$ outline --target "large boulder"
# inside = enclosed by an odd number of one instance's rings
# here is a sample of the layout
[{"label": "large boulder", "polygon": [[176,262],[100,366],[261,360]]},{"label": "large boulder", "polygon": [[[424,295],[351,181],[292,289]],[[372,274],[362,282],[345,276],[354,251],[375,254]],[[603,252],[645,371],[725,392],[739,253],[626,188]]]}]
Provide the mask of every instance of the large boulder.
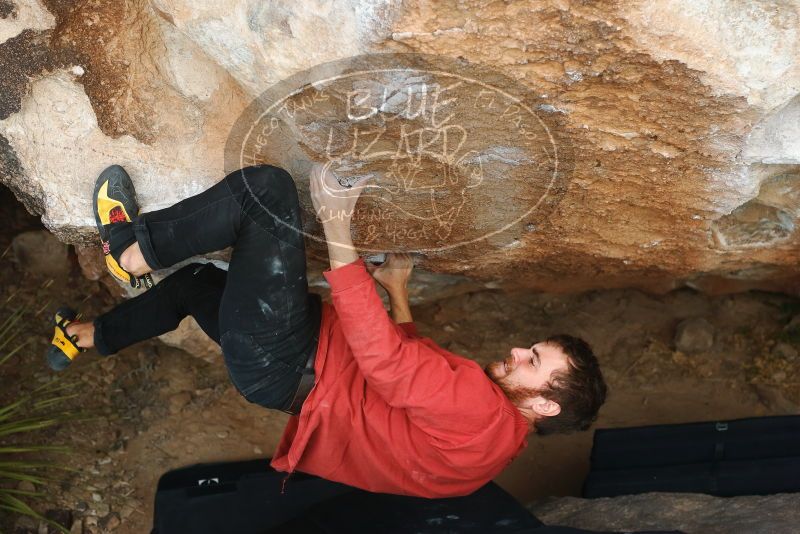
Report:
[{"label": "large boulder", "polygon": [[800,494],[780,494],[764,496],[745,496],[725,498],[699,494],[663,493],[649,493],[611,498],[583,499],[571,497],[555,498],[529,506],[530,511],[548,525],[559,525],[603,531],[639,531],[676,530],[692,534],[792,534],[797,532],[797,526],[800,521]]},{"label": "large boulder", "polygon": [[364,250],[418,249],[422,268],[498,287],[564,291],[631,286],[662,292],[684,284],[716,293],[751,288],[800,289],[797,217],[800,212],[800,69],[798,8],[794,3],[661,1],[564,3],[560,0],[477,4],[465,11],[460,2],[353,0],[267,3],[262,1],[2,0],[0,26],[0,178],[63,242],[94,244],[90,196],[95,177],[107,165],[118,162],[131,171],[144,211],[160,208],[206,188],[243,163],[271,163],[289,169],[299,185],[312,257],[325,256],[308,198],[306,172],[312,161],[330,162],[348,179],[372,178],[373,191],[361,203],[355,234]]}]

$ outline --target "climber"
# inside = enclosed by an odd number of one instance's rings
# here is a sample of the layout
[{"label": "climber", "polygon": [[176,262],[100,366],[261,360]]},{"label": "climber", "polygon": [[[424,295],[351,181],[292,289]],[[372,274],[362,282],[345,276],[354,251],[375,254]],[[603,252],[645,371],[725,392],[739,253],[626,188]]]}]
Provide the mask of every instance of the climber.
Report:
[{"label": "climber", "polygon": [[[524,449],[529,433],[548,434],[588,429],[604,400],[606,389],[596,358],[583,340],[561,334],[511,351],[507,357],[482,368],[473,361],[448,352],[418,333],[411,316],[406,287],[414,264],[408,254],[389,254],[381,266],[366,265],[353,247],[349,224],[363,184],[345,189],[325,167],[315,164],[310,175],[311,196],[328,244],[331,269],[323,272],[331,288],[332,306],[308,291],[305,254],[297,192],[292,177],[280,168],[264,165],[237,170],[204,192],[164,209],[139,215],[131,180],[120,166],[113,166],[101,173],[95,195],[106,195],[95,204],[117,214],[100,214],[112,259],[133,280],[195,256],[234,246],[227,272],[209,263],[189,263],[154,285],[132,282],[146,291],[91,321],[77,321],[74,309],[57,313],[56,330],[63,357],[70,362],[82,351],[93,347],[102,355],[110,355],[131,344],[173,330],[186,315],[192,315],[211,338],[221,345],[229,375],[236,388],[248,401],[292,414],[271,463],[279,472],[304,472],[371,491],[430,497],[466,495],[492,479]],[[391,319],[376,290],[375,280],[388,291]]]}]

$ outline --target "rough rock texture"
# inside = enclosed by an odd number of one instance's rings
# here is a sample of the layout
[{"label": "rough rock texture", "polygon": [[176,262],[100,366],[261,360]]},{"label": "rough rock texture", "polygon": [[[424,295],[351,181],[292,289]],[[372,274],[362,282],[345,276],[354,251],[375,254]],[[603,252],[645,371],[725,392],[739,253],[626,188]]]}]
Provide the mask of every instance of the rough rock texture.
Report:
[{"label": "rough rock texture", "polygon": [[45,276],[59,277],[67,274],[70,269],[69,253],[67,245],[60,242],[50,233],[44,230],[24,232],[16,236],[12,242],[11,248],[15,262],[21,270]]},{"label": "rough rock texture", "polygon": [[692,353],[704,351],[709,349],[713,346],[714,338],[714,329],[712,324],[704,318],[691,318],[680,322],[676,328],[674,344],[677,350],[686,353]]},{"label": "rough rock texture", "polygon": [[[409,301],[412,306],[435,301],[483,289],[490,289],[494,287],[491,283],[479,283],[461,275],[454,275],[438,274],[416,268],[408,287],[408,295]],[[321,261],[311,261],[308,266],[309,282],[310,290],[321,295],[324,300],[329,301],[330,288],[321,272],[329,267],[329,263]],[[379,287],[379,293],[388,306],[388,295]],[[379,261],[383,258],[374,258]]]},{"label": "rough rock texture", "polygon": [[3,168],[22,169],[2,177],[30,208],[42,213],[45,224],[65,241],[88,242],[92,236],[91,187],[99,171],[114,161],[123,165],[135,176],[141,202],[148,210],[162,207],[210,186],[222,175],[221,155],[228,129],[235,118],[228,113],[247,102],[241,90],[229,75],[160,18],[144,2],[54,2],[44,12],[56,20],[55,27],[38,32],[28,30],[0,44],[0,58],[20,74],[4,78],[0,114],[0,160]]},{"label": "rough rock texture", "polygon": [[[0,177],[64,241],[92,244],[94,238],[89,197],[94,177],[109,163],[124,164],[135,180],[144,211],[160,208],[206,188],[236,167],[236,151],[255,143],[251,161],[282,165],[295,175],[304,202],[311,253],[316,259],[325,256],[306,191],[305,173],[311,161],[329,161],[348,179],[372,178],[374,188],[361,204],[355,233],[362,248],[373,250],[414,249],[421,252],[420,265],[431,272],[459,275],[496,287],[568,291],[629,285],[662,292],[684,284],[716,293],[751,288],[800,290],[797,218],[800,213],[800,94],[799,6],[794,2],[669,0],[589,2],[487,2],[363,0],[298,2],[145,0],[16,0],[0,3]],[[428,55],[425,60],[382,58],[383,65],[415,66],[416,70],[351,77],[354,67],[376,63],[337,63],[324,69],[313,66],[374,52]],[[277,82],[286,107],[259,116],[279,96],[247,106]],[[244,125],[270,125],[274,117],[276,130],[247,132]]]},{"label": "rough rock texture", "polygon": [[797,532],[797,526],[800,521],[800,494],[781,494],[765,496],[749,496],[722,498],[699,494],[659,493],[646,494],[613,498],[583,499],[569,497],[550,499],[545,502],[529,506],[531,512],[548,525],[560,525],[588,529],[622,531],[645,530],[677,530],[692,534],[792,534]]},{"label": "rough rock texture", "polygon": [[204,333],[197,322],[190,316],[184,319],[174,331],[159,336],[160,340],[168,345],[179,348],[207,362],[218,364],[222,362],[222,353],[220,347]]}]

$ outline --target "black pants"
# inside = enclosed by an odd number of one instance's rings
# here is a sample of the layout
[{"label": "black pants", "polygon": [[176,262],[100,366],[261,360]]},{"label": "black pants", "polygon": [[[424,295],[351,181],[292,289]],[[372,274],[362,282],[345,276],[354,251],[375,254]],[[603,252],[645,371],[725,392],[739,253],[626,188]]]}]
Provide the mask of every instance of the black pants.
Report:
[{"label": "black pants", "polygon": [[284,410],[288,408],[296,391],[307,359],[316,351],[322,306],[318,296],[307,292],[306,262],[299,203],[293,179],[284,169],[263,165],[235,171],[207,190],[165,209],[142,214],[133,221],[136,238],[147,264],[154,270],[166,268],[190,257],[234,246],[229,269],[225,271],[210,264],[191,264],[180,269],[146,292],[121,304],[95,320],[95,345],[101,355],[110,355],[131,344],[174,330],[186,315],[192,315],[207,335],[220,344],[231,381],[248,401],[267,407]]}]

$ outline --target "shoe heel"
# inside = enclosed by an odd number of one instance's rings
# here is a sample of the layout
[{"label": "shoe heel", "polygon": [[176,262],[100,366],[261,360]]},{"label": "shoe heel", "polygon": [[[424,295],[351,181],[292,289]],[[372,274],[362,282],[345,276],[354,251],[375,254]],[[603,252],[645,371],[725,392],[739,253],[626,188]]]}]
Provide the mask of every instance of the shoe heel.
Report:
[{"label": "shoe heel", "polygon": [[75,344],[76,338],[67,336],[65,329],[66,325],[73,321],[77,318],[77,313],[71,307],[63,306],[58,309],[54,315],[53,321],[55,329],[51,344],[46,353],[46,359],[49,367],[55,371],[61,371],[67,368],[78,354],[85,351]]}]

